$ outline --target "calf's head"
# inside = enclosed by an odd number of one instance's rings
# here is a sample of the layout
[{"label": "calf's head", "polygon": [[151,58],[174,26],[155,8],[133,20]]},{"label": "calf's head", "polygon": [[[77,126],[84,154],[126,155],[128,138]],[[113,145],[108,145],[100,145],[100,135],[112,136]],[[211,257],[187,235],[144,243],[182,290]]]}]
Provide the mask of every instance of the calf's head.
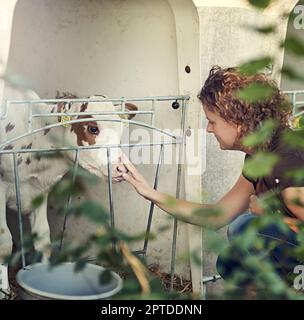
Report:
[{"label": "calf's head", "polygon": [[[58,103],[58,112],[78,113],[84,113],[80,115],[72,117],[71,120],[75,120],[88,119],[81,122],[71,124],[65,128],[64,135],[65,142],[72,146],[90,146],[97,145],[101,146],[120,145],[123,128],[123,123],[119,121],[101,121],[104,120],[120,120],[120,116],[116,114],[106,115],[90,115],[87,113],[108,112],[113,112],[120,111],[120,106],[114,106],[112,102],[101,102],[96,102],[74,103],[70,104],[67,111],[64,103]],[[90,172],[107,180],[108,176],[108,161],[107,148],[99,148],[97,149],[82,150],[79,155],[79,165]],[[120,147],[114,147],[110,149],[110,163],[112,179],[113,183],[122,181],[122,174],[127,171],[121,161],[121,156],[122,152]],[[138,107],[129,103],[125,103],[126,109],[132,111],[136,111]],[[127,115],[127,119],[133,118],[135,114]],[[101,98],[93,96],[89,98]]]}]

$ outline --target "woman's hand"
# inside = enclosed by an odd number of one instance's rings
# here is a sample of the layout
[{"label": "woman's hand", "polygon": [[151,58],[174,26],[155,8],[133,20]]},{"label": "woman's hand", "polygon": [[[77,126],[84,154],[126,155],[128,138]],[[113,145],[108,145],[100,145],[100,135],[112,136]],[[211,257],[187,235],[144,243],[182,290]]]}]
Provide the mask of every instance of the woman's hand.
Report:
[{"label": "woman's hand", "polygon": [[258,199],[256,195],[251,195],[249,199],[249,209],[252,214],[258,215],[262,215],[264,213],[262,208],[259,203]]},{"label": "woman's hand", "polygon": [[147,199],[150,200],[154,190],[148,183],[135,167],[123,153],[121,157],[122,162],[125,166],[127,168],[128,172],[122,174],[122,177],[133,186],[138,193]]}]

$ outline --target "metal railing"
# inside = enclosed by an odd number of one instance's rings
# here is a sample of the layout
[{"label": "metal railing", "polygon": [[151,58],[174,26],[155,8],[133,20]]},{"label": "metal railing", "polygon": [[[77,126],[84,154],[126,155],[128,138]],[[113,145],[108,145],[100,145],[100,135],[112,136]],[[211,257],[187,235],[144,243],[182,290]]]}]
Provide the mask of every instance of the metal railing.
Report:
[{"label": "metal railing", "polygon": [[292,91],[284,91],[290,98],[292,105],[292,113],[293,117],[296,117],[300,115],[304,114],[304,90],[296,90]]},{"label": "metal railing", "polygon": [[[80,153],[84,150],[105,148],[107,152],[108,187],[109,201],[110,225],[115,229],[115,218],[114,201],[111,174],[111,150],[114,148],[148,147],[159,146],[160,148],[154,179],[154,188],[157,189],[162,161],[165,147],[169,145],[180,145],[178,158],[176,182],[176,197],[180,198],[181,186],[182,166],[184,154],[185,142],[185,127],[186,109],[190,96],[176,95],[178,96],[158,96],[152,97],[111,99],[105,98],[99,99],[54,99],[20,100],[8,100],[1,111],[0,119],[5,120],[9,113],[9,106],[15,104],[27,104],[29,108],[27,123],[28,123],[28,130],[24,133],[0,144],[0,156],[6,154],[12,155],[13,165],[15,180],[16,203],[18,213],[22,263],[24,268],[26,265],[24,247],[24,233],[22,219],[22,207],[20,189],[20,183],[18,167],[17,155],[21,153],[41,153],[71,151],[75,152],[74,165],[74,179],[79,163],[79,159]],[[42,127],[37,129],[33,129],[33,119],[37,118],[54,117],[63,116],[67,113],[33,113],[33,105],[38,104],[44,105],[51,104],[56,104],[60,102],[70,104],[78,102],[84,103],[89,102],[101,103],[108,102],[117,103],[121,105],[121,110],[114,112],[92,112],[68,113],[69,116],[88,115],[86,116],[99,115],[120,115],[143,114],[150,115],[150,124],[147,124],[135,121],[120,119],[105,119],[95,118],[94,121],[119,122],[154,130],[171,139],[171,141],[165,141],[153,143],[138,143],[78,146],[77,147],[67,146],[52,148],[28,149],[24,148],[8,148],[11,144],[29,136],[40,133],[40,132],[62,126],[60,122]],[[176,136],[164,130],[155,127],[155,103],[160,101],[177,101],[181,102],[181,136]],[[133,252],[142,255],[146,257],[149,241],[153,217],[154,207],[154,203],[151,202],[149,208],[146,228],[146,232],[142,249]],[[171,263],[171,289],[173,289],[173,283],[175,267],[176,245],[177,240],[178,222],[175,217],[172,238]],[[151,102],[151,109],[142,111],[126,111],[125,106],[125,102]],[[93,118],[87,118],[65,121],[64,124],[71,124],[90,121]],[[67,227],[67,218],[65,215],[64,219],[62,235],[60,246],[62,249],[64,238],[64,234]],[[67,206],[71,204],[72,198],[68,197]]]}]

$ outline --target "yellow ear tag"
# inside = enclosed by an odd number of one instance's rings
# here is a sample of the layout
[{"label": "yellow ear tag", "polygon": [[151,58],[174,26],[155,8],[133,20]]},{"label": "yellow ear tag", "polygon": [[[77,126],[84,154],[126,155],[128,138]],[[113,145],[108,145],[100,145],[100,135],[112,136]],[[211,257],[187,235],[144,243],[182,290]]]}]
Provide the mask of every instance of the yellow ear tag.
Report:
[{"label": "yellow ear tag", "polygon": [[[124,120],[128,120],[128,115],[126,114],[119,114],[119,117]],[[124,122],[123,124],[127,129],[129,127],[129,123],[128,122]]]},{"label": "yellow ear tag", "polygon": [[66,123],[66,122],[71,120],[72,118],[72,117],[68,115],[65,115],[61,116],[60,122],[62,125],[62,126],[66,128],[70,126],[71,125]]}]

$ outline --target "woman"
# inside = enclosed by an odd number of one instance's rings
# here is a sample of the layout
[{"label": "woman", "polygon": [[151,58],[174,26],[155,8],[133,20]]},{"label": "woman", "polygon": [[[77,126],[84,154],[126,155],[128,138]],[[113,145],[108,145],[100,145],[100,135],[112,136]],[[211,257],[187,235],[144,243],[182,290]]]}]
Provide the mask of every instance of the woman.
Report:
[{"label": "woman", "polygon": [[[304,203],[304,185],[297,183],[286,177],[285,173],[291,169],[303,168],[304,150],[299,151],[288,147],[281,139],[282,131],[289,130],[289,123],[291,112],[290,104],[286,104],[286,99],[275,83],[262,74],[258,74],[250,76],[242,74],[235,68],[229,68],[223,69],[215,65],[211,70],[207,79],[199,95],[208,123],[207,132],[214,134],[222,150],[237,150],[245,152],[245,162],[249,160],[257,151],[262,150],[278,154],[280,159],[269,176],[254,180],[247,176],[243,171],[232,189],[214,205],[194,203],[174,198],[151,187],[128,159],[124,155],[123,160],[129,173],[123,174],[123,178],[131,184],[140,195],[153,202],[163,210],[186,222],[198,225],[219,228],[229,223],[228,234],[229,240],[242,235],[251,223],[264,213],[258,205],[257,197],[273,190],[279,190],[278,196],[285,221],[289,227],[287,234],[282,232],[275,223],[256,230],[256,234],[266,243],[273,239],[278,242],[268,254],[268,258],[276,264],[276,269],[280,275],[290,273],[299,261],[285,256],[288,249],[296,247],[298,244],[296,235],[298,222],[304,220],[304,209],[299,202],[295,203],[293,198],[297,198]],[[270,119],[276,119],[278,126],[271,138],[256,148],[245,147],[242,142],[244,137],[258,129],[262,122]],[[239,98],[238,93],[240,89],[256,83],[270,87],[273,91],[271,97],[257,102],[249,102]],[[230,277],[235,269],[242,268],[241,257],[224,257],[220,255],[217,264],[218,271],[225,278]],[[206,214],[207,210],[200,209],[219,209],[223,214]],[[257,254],[256,249],[246,253]],[[201,214],[192,214],[196,211]]]}]

